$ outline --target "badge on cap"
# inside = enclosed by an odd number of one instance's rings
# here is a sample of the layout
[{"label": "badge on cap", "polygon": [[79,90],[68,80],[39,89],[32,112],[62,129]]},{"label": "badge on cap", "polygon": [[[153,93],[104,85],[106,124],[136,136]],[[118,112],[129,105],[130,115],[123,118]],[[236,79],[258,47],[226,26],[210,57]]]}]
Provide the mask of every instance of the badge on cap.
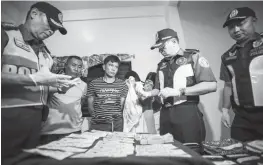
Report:
[{"label": "badge on cap", "polygon": [[59,21],[62,23],[63,23],[63,17],[62,13],[59,13],[58,16]]},{"label": "badge on cap", "polygon": [[198,61],[200,66],[205,67],[203,68],[208,68],[209,67],[209,63],[204,57],[200,57]]},{"label": "badge on cap", "polygon": [[232,18],[234,17],[238,14],[238,10],[236,9],[231,12],[229,17]]},{"label": "badge on cap", "polygon": [[177,65],[184,65],[187,61],[188,60],[184,57],[181,57],[177,59],[176,62]]}]

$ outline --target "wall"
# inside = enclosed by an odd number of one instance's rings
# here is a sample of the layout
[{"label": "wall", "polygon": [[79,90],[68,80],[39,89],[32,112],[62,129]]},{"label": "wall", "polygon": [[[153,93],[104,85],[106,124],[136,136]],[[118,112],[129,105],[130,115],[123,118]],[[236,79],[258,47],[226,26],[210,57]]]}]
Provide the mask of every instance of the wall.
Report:
[{"label": "wall", "polygon": [[5,2],[1,1],[1,21],[3,22],[7,21],[5,22],[10,22],[20,24],[25,21],[24,20],[24,19],[26,15],[27,10],[22,10],[21,12],[20,8],[17,7],[14,3],[15,2]]},{"label": "wall", "polygon": [[[227,129],[221,125],[221,113],[219,110],[221,106],[221,98],[220,98],[223,86],[223,82],[219,80],[220,64],[220,57],[234,42],[228,35],[227,29],[223,29],[222,26],[228,14],[233,8],[246,6],[254,9],[256,13],[258,18],[258,22],[257,26],[258,32],[262,32],[263,22],[263,2],[230,2],[201,2],[181,1],[178,9],[183,29],[186,44],[188,48],[195,48],[200,49],[202,53],[209,61],[213,71],[215,75],[218,80],[218,89],[216,93],[209,94],[201,97],[202,104],[201,105],[205,115],[207,132],[207,140],[218,140],[221,138],[225,138],[229,137],[229,129]],[[233,119],[233,112],[232,114],[231,114]]]},{"label": "wall", "polygon": [[[69,32],[66,36],[63,36],[56,34],[56,37],[49,38],[46,43],[55,55],[76,54],[80,56],[86,55],[106,53],[123,53],[134,54],[135,58],[132,62],[132,69],[137,72],[142,80],[144,80],[147,74],[151,71],[156,71],[157,64],[160,60],[162,58],[156,50],[154,51],[150,50],[150,46],[155,43],[155,35],[158,30],[168,27],[165,19],[166,13],[165,7],[161,6],[154,7],[150,6],[145,7],[130,7],[118,8],[98,9],[72,10],[64,11],[65,26]],[[180,36],[184,36],[181,32]],[[172,25],[171,26],[176,27],[176,25]],[[176,8],[173,10],[177,11]]]},{"label": "wall", "polygon": [[[143,81],[150,71],[156,71],[157,64],[162,57],[157,51],[151,51],[150,48],[155,42],[155,35],[158,30],[169,27],[177,30],[179,35],[182,47],[185,47],[182,29],[177,9],[176,7],[168,6],[169,2],[167,5],[157,6],[124,7],[93,9],[65,10],[63,12],[64,26],[68,29],[68,34],[64,36],[60,35],[58,32],[48,39],[45,42],[53,55],[59,56],[75,54],[79,56],[106,53],[123,53],[134,54],[135,58],[132,62],[132,68],[138,73]],[[24,20],[24,16],[32,2],[26,2],[28,7],[23,4],[16,2],[2,2],[2,20],[10,20],[10,19],[19,24]],[[12,11],[17,11],[19,12],[10,12]]]}]

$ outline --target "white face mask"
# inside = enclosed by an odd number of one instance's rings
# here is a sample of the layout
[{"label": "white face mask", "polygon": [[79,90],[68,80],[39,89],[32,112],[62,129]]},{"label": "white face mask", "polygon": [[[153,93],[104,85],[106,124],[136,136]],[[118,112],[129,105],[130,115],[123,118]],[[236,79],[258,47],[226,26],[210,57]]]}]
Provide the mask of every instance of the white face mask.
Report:
[{"label": "white face mask", "polygon": [[164,46],[164,50],[161,52],[163,56],[167,57],[168,56],[173,56],[177,54],[179,52],[180,48],[180,47],[176,39],[172,39],[172,40],[167,41]]}]

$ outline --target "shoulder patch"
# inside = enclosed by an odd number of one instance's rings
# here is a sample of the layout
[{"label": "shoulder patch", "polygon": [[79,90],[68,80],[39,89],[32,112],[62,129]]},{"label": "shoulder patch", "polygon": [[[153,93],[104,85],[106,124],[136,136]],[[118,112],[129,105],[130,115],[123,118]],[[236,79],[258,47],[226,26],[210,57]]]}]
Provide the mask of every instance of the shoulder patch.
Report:
[{"label": "shoulder patch", "polygon": [[14,23],[8,22],[1,22],[1,27],[5,30],[18,30],[18,25],[17,27]]},{"label": "shoulder patch", "polygon": [[208,68],[209,67],[209,63],[204,57],[200,57],[198,61],[199,65],[205,68]]}]

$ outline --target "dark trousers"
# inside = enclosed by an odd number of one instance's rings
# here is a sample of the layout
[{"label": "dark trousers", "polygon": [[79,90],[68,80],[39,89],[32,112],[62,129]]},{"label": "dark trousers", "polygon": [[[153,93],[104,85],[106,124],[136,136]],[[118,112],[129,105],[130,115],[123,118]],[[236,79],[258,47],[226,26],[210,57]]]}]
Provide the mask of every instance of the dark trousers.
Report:
[{"label": "dark trousers", "polygon": [[123,132],[123,118],[116,118],[118,119],[114,119],[113,122],[114,123],[96,123],[92,121],[91,124],[91,129],[103,131],[107,131],[111,132],[113,128],[113,131],[122,132]]},{"label": "dark trousers", "polygon": [[241,141],[245,142],[246,141],[251,141],[259,139],[263,139],[263,108],[259,109],[247,109],[243,108],[235,107],[235,115],[231,128],[231,138]]},{"label": "dark trousers", "polygon": [[180,142],[185,143],[196,143],[201,144],[201,142],[205,140],[206,131],[204,125],[203,116],[198,107],[198,103],[183,103],[181,104],[172,106],[172,107],[167,108],[163,107],[160,113],[160,134],[163,135],[167,133],[171,133],[173,135],[174,139]]},{"label": "dark trousers", "polygon": [[2,159],[15,156],[20,153],[21,153],[22,149],[27,149],[36,147],[39,143],[40,133],[42,118],[42,109],[38,108],[30,107],[27,107],[23,108],[2,108],[1,110],[2,130],[1,134],[2,138],[1,139]]}]

